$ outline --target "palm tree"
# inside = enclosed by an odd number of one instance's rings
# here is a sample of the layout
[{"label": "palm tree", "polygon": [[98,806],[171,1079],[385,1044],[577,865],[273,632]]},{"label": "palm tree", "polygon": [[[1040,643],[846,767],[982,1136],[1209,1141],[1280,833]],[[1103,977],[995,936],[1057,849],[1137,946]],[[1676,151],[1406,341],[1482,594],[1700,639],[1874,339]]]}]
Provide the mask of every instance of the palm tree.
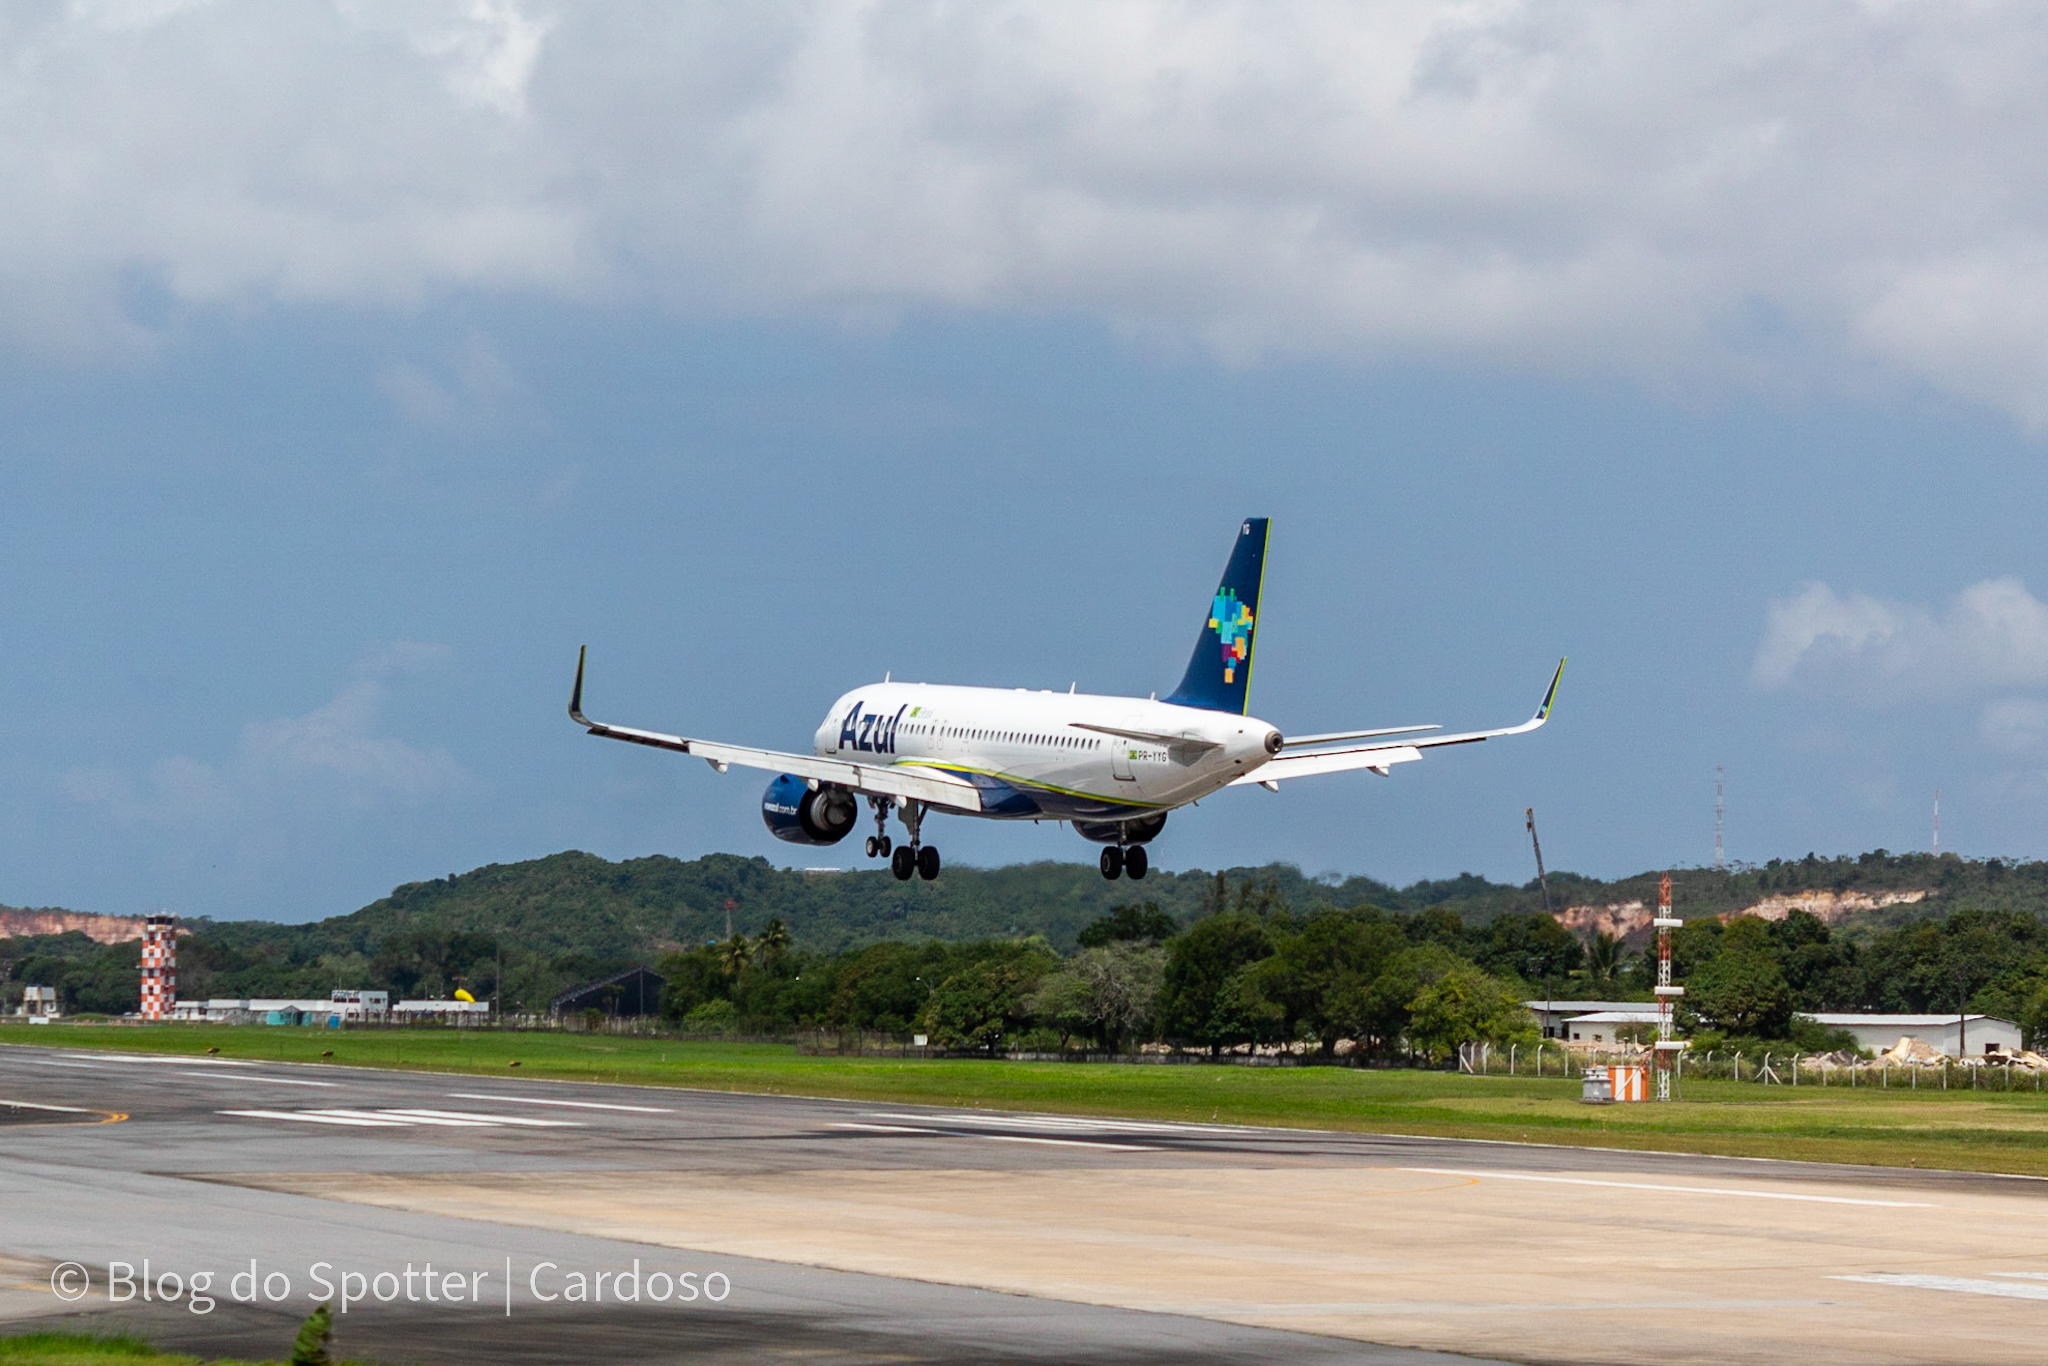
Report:
[{"label": "palm tree", "polygon": [[753,947],[743,934],[736,933],[719,945],[717,958],[720,966],[726,975],[736,977],[749,965],[753,955]]},{"label": "palm tree", "polygon": [[1613,983],[1623,967],[1623,945],[1619,938],[1603,931],[1596,931],[1587,949],[1585,975],[1591,981],[1597,983]]},{"label": "palm tree", "polygon": [[788,950],[792,942],[792,936],[780,917],[770,918],[756,941],[756,949],[766,961],[772,963],[780,959]]}]

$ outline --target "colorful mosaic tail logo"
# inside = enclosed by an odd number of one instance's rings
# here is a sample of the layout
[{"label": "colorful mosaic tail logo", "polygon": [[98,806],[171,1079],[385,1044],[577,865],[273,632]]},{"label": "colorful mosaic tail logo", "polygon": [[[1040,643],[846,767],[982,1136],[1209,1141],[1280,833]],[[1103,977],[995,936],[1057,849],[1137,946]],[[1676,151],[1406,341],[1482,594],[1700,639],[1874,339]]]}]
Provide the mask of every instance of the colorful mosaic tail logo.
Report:
[{"label": "colorful mosaic tail logo", "polygon": [[1214,598],[1209,626],[1218,632],[1221,644],[1223,680],[1226,684],[1235,683],[1237,670],[1248,657],[1250,636],[1254,623],[1253,613],[1229,588],[1218,590]]},{"label": "colorful mosaic tail logo", "polygon": [[1227,566],[1205,615],[1205,623],[1180,686],[1165,699],[1175,704],[1245,714],[1248,702],[1248,686],[1255,648],[1255,619],[1259,604],[1269,522],[1262,517],[1242,521]]}]

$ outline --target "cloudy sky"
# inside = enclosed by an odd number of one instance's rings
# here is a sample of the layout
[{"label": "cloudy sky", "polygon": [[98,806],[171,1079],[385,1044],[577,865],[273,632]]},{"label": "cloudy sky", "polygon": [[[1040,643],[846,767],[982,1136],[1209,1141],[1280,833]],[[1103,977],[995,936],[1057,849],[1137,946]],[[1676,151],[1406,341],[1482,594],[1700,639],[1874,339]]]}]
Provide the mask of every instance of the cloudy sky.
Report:
[{"label": "cloudy sky", "polygon": [[[2048,236],[2048,10],[2017,4],[1145,4],[551,4],[536,0],[45,0],[0,10],[0,642],[0,902],[298,919],[350,910],[399,882],[576,847],[614,856],[727,849],[805,865],[858,858],[776,844],[758,823],[759,780],[583,738],[560,714],[577,645],[591,645],[593,712],[649,727],[799,747],[841,689],[873,676],[1145,692],[1176,680],[1238,518],[1276,519],[1254,709],[1288,730],[1522,719],[1561,653],[1573,659],[1554,726],[1401,770],[1225,796],[1176,817],[1154,853],[1168,867],[1289,859],[1311,872],[1529,877],[1522,808],[1536,806],[1552,864],[1606,875],[1711,860],[1714,769],[1725,765],[1733,858],[1925,847],[1938,787],[1947,848],[2048,857]],[[934,833],[953,861],[1088,857],[1071,834],[951,821]]]}]

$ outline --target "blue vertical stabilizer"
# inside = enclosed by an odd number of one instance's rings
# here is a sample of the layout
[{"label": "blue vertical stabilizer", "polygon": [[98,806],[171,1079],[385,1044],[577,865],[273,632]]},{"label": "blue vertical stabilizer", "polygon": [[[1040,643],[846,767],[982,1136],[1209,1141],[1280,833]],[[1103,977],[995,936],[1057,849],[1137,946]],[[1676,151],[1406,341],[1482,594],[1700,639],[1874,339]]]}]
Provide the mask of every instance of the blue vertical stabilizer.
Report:
[{"label": "blue vertical stabilizer", "polygon": [[1269,522],[1265,517],[1243,521],[1224,576],[1212,599],[1198,643],[1180,686],[1164,700],[1174,704],[1245,714],[1248,706],[1248,692]]}]

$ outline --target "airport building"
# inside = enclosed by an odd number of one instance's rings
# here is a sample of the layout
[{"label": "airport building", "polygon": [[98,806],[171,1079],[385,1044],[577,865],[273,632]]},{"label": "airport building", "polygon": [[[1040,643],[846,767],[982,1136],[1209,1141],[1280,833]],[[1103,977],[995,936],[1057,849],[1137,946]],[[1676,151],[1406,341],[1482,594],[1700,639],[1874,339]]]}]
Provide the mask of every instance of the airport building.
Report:
[{"label": "airport building", "polygon": [[24,997],[18,1012],[34,1023],[56,1018],[59,1012],[56,989],[50,986],[30,985],[25,988]]},{"label": "airport building", "polygon": [[[1887,1051],[1904,1038],[1918,1039],[1948,1057],[1999,1055],[2021,1051],[2021,1030],[2014,1021],[1978,1014],[1901,1014],[1838,1012],[1801,1012],[1824,1027],[1849,1031],[1859,1049]],[[1545,1038],[1584,1048],[1614,1047],[1632,1026],[1656,1027],[1659,1013],[1652,1002],[1530,1001],[1523,1003],[1537,1017]]]}]

